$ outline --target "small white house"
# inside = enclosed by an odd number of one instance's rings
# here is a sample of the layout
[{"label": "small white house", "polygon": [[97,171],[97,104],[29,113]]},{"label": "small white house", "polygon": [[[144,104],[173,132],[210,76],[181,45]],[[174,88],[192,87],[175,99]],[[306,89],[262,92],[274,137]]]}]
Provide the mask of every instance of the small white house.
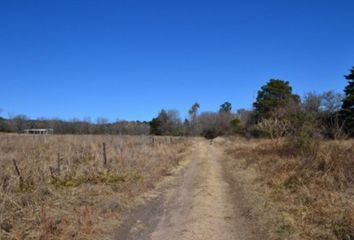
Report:
[{"label": "small white house", "polygon": [[35,134],[42,135],[53,134],[54,130],[53,128],[48,128],[46,129],[25,129],[24,132],[26,134]]}]

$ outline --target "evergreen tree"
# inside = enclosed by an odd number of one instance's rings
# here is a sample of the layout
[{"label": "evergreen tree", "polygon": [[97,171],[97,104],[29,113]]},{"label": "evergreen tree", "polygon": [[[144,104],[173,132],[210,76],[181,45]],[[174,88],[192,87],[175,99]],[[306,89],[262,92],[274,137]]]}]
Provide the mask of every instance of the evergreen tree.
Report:
[{"label": "evergreen tree", "polygon": [[150,122],[150,134],[158,135],[162,135],[177,136],[182,134],[183,132],[182,124],[178,112],[174,110],[170,110],[166,111],[167,110],[162,109],[159,113],[157,117],[152,119]]},{"label": "evergreen tree", "polygon": [[352,136],[354,136],[354,67],[352,67],[351,71],[350,69],[350,74],[345,76],[345,77],[348,81],[348,85],[346,86],[344,90],[345,94],[343,101],[341,112],[341,115],[344,122],[345,127],[348,133]]},{"label": "evergreen tree", "polygon": [[264,118],[268,118],[278,109],[286,106],[290,103],[300,104],[300,100],[299,96],[292,93],[292,88],[287,81],[280,80],[276,79],[271,79],[266,85],[262,86],[258,93],[256,101],[253,105],[255,109],[256,117],[257,121]]}]

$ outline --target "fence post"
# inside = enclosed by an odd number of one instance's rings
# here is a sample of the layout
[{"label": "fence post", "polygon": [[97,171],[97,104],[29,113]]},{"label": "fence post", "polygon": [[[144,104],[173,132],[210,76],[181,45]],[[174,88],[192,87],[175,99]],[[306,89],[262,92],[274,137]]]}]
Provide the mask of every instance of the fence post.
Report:
[{"label": "fence post", "polygon": [[15,170],[17,174],[19,177],[19,187],[22,189],[24,185],[24,181],[22,176],[20,172],[15,159],[13,159],[13,164],[15,168]]},{"label": "fence post", "polygon": [[60,167],[61,169],[60,163],[61,159],[60,158],[60,154],[58,151],[57,156],[57,170],[59,176],[60,174],[60,170],[61,172]]},{"label": "fence post", "polygon": [[106,146],[105,141],[102,145],[103,149],[103,164],[105,168],[107,164]]}]

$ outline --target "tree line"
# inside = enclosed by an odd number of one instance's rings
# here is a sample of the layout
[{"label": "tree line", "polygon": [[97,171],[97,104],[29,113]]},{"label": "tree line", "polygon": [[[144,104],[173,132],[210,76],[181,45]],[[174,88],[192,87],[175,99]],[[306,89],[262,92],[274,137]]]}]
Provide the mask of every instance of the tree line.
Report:
[{"label": "tree line", "polygon": [[96,123],[92,123],[91,121],[87,120],[80,120],[76,119],[68,121],[57,119],[40,119],[34,120],[30,119],[24,115],[19,115],[6,119],[0,117],[0,132],[11,132],[22,133],[26,129],[35,129],[52,128],[55,134],[111,134],[134,135],[145,135],[149,134],[149,126],[148,122],[134,121],[118,121],[113,123],[109,123],[107,119],[103,118],[98,119]]},{"label": "tree line", "polygon": [[287,136],[305,135],[309,137],[319,136],[333,139],[348,136],[354,136],[354,66],[345,77],[348,82],[343,94],[332,91],[328,91],[321,93],[310,92],[301,97],[294,93],[288,81],[276,79],[271,79],[259,90],[252,110],[240,109],[232,113],[232,105],[228,102],[221,104],[218,112],[203,112],[199,114],[200,104],[195,102],[188,111],[189,117],[182,122],[175,110],[161,110],[157,117],[153,118],[150,124],[150,134],[161,135],[172,135],[203,136],[208,138],[212,138],[222,135],[240,134],[249,137],[266,137],[277,138]]},{"label": "tree line", "polygon": [[214,138],[218,136],[239,134],[248,137],[266,137],[277,138],[289,135],[293,136],[301,134],[311,136],[318,136],[330,138],[339,138],[345,136],[354,136],[354,66],[345,77],[347,81],[343,94],[330,91],[320,93],[310,92],[301,97],[294,93],[289,82],[278,79],[271,79],[261,87],[251,110],[239,109],[233,112],[231,102],[223,102],[217,112],[199,112],[201,105],[196,102],[190,107],[187,118],[182,120],[177,110],[168,110],[162,109],[155,118],[148,122],[134,121],[118,121],[110,124],[107,119],[101,118],[95,123],[83,120],[76,120],[66,121],[58,119],[42,119],[32,120],[23,115],[18,115],[7,119],[0,117],[0,132],[21,132],[28,128],[53,128],[56,134],[115,134],[144,135],[148,134],[157,135],[184,136],[203,136],[207,138]]}]

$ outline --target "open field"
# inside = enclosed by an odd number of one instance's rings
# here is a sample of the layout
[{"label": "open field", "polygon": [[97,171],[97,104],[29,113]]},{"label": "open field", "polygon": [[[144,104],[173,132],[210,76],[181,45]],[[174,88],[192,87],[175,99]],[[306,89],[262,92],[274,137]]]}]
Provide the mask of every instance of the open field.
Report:
[{"label": "open field", "polygon": [[11,1],[0,1],[0,81],[1,85],[0,110],[0,240],[354,240],[354,0],[333,1],[288,1],[284,0],[222,1]]},{"label": "open field", "polygon": [[227,240],[290,239],[303,239],[354,240],[354,140],[320,141],[304,153],[289,140],[279,139],[275,140],[234,138],[217,138],[212,141],[201,138],[190,138],[75,135],[39,136],[4,134],[0,136],[0,228],[0,239],[110,239],[125,240],[129,239],[152,240],[176,239],[181,240],[204,239]]},{"label": "open field", "polygon": [[225,172],[234,184],[235,189],[243,199],[248,209],[247,214],[250,218],[257,219],[264,233],[271,239],[301,239],[308,240],[312,239],[350,240],[354,239],[354,140],[338,141],[321,141],[317,150],[311,155],[298,155],[299,149],[291,149],[286,141],[280,139],[275,146],[273,141],[267,140],[256,140],[234,139],[227,142],[226,152],[228,156],[225,163]]},{"label": "open field", "polygon": [[[140,137],[118,136],[87,136],[81,135],[38,136],[7,134],[1,134],[0,139],[0,228],[0,239],[109,239],[113,231],[119,224],[123,212],[131,207],[134,199],[143,193],[153,188],[157,182],[167,175],[172,168],[178,165],[181,158],[188,148],[189,139],[181,138],[141,136]],[[104,151],[103,142],[106,150]]]}]

